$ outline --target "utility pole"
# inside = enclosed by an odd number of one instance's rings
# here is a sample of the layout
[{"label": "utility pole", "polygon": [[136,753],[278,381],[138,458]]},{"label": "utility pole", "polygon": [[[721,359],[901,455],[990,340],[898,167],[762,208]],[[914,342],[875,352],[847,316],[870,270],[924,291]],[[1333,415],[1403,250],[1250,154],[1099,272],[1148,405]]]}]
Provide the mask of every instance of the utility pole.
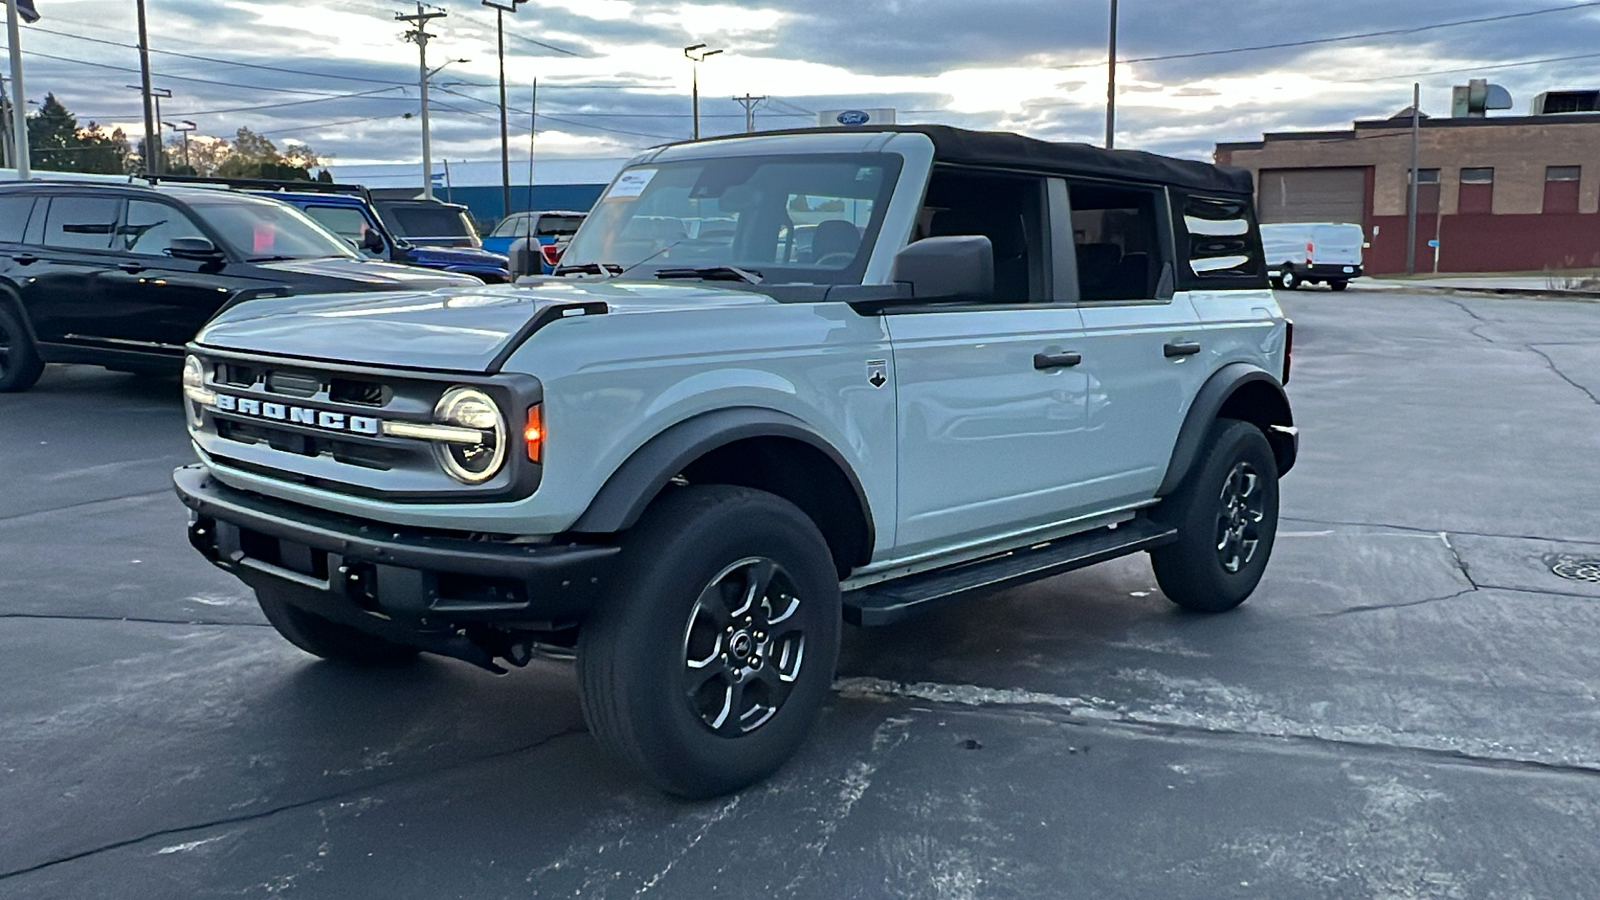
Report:
[{"label": "utility pole", "polygon": [[1107,93],[1105,149],[1114,149],[1115,114],[1115,95],[1117,56],[1118,0],[1110,0],[1110,17],[1108,59],[1108,80]]},{"label": "utility pole", "polygon": [[141,77],[141,88],[143,95],[145,166],[147,174],[154,175],[159,173],[160,143],[159,121],[153,106],[154,97],[152,92],[146,19],[146,9],[145,0],[137,0],[137,20]]},{"label": "utility pole", "polygon": [[692,136],[694,140],[700,139],[698,84],[698,64],[709,57],[724,52],[720,50],[706,50],[707,45],[702,43],[684,47],[684,55],[692,61],[692,105],[693,127]]},{"label": "utility pole", "polygon": [[160,109],[160,99],[169,99],[173,96],[170,89],[151,87],[148,80],[149,74],[146,70],[144,85],[126,85],[129,89],[140,90],[144,94],[146,110],[149,111],[153,102],[153,121],[156,125],[153,139],[146,139],[146,172],[150,175],[161,175],[162,145],[160,127],[162,120]]},{"label": "utility pole", "polygon": [[406,40],[416,43],[419,49],[419,85],[421,108],[423,171],[422,179],[424,199],[433,200],[431,164],[431,140],[429,119],[428,82],[430,75],[426,61],[426,44],[433,36],[426,31],[426,25],[431,20],[445,17],[447,13],[442,10],[430,13],[425,11],[423,2],[416,2],[416,13],[412,15],[395,14],[395,20],[412,23],[415,28],[404,35]]},{"label": "utility pole", "polygon": [[11,77],[16,100],[11,106],[14,165],[20,180],[31,178],[29,145],[26,116],[26,97],[24,88],[19,27],[20,16],[16,0],[6,0],[8,15],[8,31]]},{"label": "utility pole", "polygon": [[1411,156],[1409,172],[1407,224],[1406,270],[1407,275],[1414,275],[1416,268],[1416,246],[1419,186],[1420,124],[1420,83],[1414,83],[1411,136]]},{"label": "utility pole", "polygon": [[754,110],[756,106],[768,99],[766,96],[754,97],[747,93],[744,97],[732,97],[734,101],[739,103],[744,107],[746,120],[745,133],[749,134],[755,132],[755,125]]},{"label": "utility pole", "polygon": [[511,214],[511,200],[509,168],[509,137],[507,112],[503,16],[506,11],[515,14],[518,4],[526,0],[511,0],[510,5],[503,5],[492,0],[481,0],[484,6],[496,9],[497,39],[497,47],[499,67],[499,94],[502,167],[502,184],[503,218]]},{"label": "utility pole", "polygon": [[5,76],[0,76],[0,168],[10,167],[14,158],[11,125],[11,112],[9,100],[5,88]]}]

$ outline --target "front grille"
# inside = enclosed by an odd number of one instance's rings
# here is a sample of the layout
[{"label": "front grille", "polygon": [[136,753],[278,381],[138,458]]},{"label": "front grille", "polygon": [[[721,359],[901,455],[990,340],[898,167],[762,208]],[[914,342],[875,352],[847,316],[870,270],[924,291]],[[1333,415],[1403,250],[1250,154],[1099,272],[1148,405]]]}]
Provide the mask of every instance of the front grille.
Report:
[{"label": "front grille", "polygon": [[518,375],[491,377],[411,372],[261,358],[219,352],[200,354],[217,401],[210,406],[191,406],[191,435],[208,458],[251,474],[353,495],[414,502],[497,499],[525,496],[537,486],[540,467],[514,457],[499,474],[480,485],[465,486],[451,478],[440,465],[433,440],[385,434],[386,423],[434,424],[434,409],[447,391],[458,385],[473,385],[491,394],[509,422],[519,421],[529,407],[543,399],[538,380]]}]

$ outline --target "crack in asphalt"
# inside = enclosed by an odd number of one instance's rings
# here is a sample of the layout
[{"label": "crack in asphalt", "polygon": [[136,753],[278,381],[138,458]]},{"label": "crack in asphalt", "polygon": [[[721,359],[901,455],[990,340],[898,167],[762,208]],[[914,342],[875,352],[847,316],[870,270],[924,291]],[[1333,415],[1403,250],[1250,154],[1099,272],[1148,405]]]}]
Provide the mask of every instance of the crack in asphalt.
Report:
[{"label": "crack in asphalt", "polygon": [[398,784],[426,780],[479,764],[507,758],[538,749],[562,737],[585,733],[586,729],[569,729],[548,736],[529,745],[458,762],[425,772],[410,773],[379,781],[357,788],[279,806],[247,815],[224,817],[201,823],[158,830],[136,837],[117,841],[22,868],[0,873],[0,882],[114,850],[125,848],[154,839],[186,834],[206,829],[262,820],[283,812],[298,810],[380,790]]},{"label": "crack in asphalt", "polygon": [[0,515],[0,522],[8,522],[28,517],[72,510],[99,504],[154,496],[171,492],[171,487],[126,495],[88,500],[63,506],[6,515]]},{"label": "crack in asphalt", "polygon": [[1552,357],[1539,348],[1542,345],[1526,344],[1526,348],[1544,359],[1551,371],[1570,385],[1581,391],[1596,405],[1600,405],[1600,397],[1588,388],[1567,375],[1561,370]]},{"label": "crack in asphalt", "polygon": [[1455,599],[1478,591],[1480,587],[1474,586],[1448,595],[1398,603],[1356,606],[1332,612],[1316,614],[1320,618],[1332,618],[1359,613],[1400,609],[1419,606]]},{"label": "crack in asphalt", "polygon": [[200,619],[170,619],[128,616],[28,613],[0,613],[0,619],[75,620],[101,622],[126,622],[146,624],[197,626],[240,627],[271,627],[269,622],[235,622]]},{"label": "crack in asphalt", "polygon": [[1463,302],[1451,297],[1444,297],[1445,302],[1455,306],[1479,323],[1468,330],[1470,334],[1492,345],[1498,342],[1480,333],[1478,329],[1493,324],[1466,306]]},{"label": "crack in asphalt", "polygon": [[[1276,731],[1193,723],[1152,710],[1141,714],[1099,698],[1072,698],[1030,691],[920,682],[898,682],[864,676],[840,679],[833,688],[841,697],[869,697],[923,701],[954,709],[993,711],[1006,708],[1026,708],[1033,714],[1079,726],[1132,731],[1157,735],[1182,734],[1290,741],[1321,748],[1353,749],[1390,755],[1418,756],[1459,765],[1600,777],[1600,765],[1577,762],[1555,762],[1508,755],[1502,756],[1450,747],[1369,739],[1329,733],[1317,733],[1317,728],[1281,718],[1284,727]],[[1190,718],[1205,718],[1204,712]],[[1517,748],[1505,747],[1509,754]]]},{"label": "crack in asphalt", "polygon": [[1439,537],[1449,551],[1457,567],[1470,586],[1472,590],[1476,590],[1480,587],[1473,578],[1465,561],[1458,550],[1450,540],[1449,532],[1439,532]]}]

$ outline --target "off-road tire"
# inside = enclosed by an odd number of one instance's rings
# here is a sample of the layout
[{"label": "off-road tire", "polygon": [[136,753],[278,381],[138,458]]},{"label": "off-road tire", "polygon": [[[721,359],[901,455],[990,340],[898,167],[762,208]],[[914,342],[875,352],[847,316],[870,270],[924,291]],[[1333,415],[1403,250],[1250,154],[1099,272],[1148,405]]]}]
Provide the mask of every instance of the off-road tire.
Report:
[{"label": "off-road tire", "polygon": [[42,373],[44,366],[27,328],[17,313],[0,300],[0,392],[20,392],[28,390],[36,383]]},{"label": "off-road tire", "polygon": [[1339,292],[1344,291],[1348,288],[1349,284],[1348,280],[1333,280],[1329,282],[1329,286],[1332,291]]},{"label": "off-road tire", "polygon": [[[582,706],[589,728],[603,749],[636,767],[658,789],[685,798],[705,798],[736,791],[770,775],[796,751],[829,694],[837,662],[841,621],[839,583],[828,545],[814,523],[794,505],[770,493],[739,487],[711,485],[676,488],[656,501],[636,525],[623,535],[619,582],[581,626],[577,665]],[[772,572],[751,616],[737,609],[762,571]],[[747,651],[752,639],[768,641],[754,658],[736,653],[740,640]],[[797,600],[787,619],[776,609]],[[771,700],[769,713],[758,701]],[[722,716],[712,719],[720,701]],[[756,660],[754,673],[743,667]]]},{"label": "off-road tire", "polygon": [[267,590],[258,589],[256,593],[259,605],[269,622],[280,635],[300,649],[327,660],[360,667],[395,667],[411,662],[419,654],[417,649],[397,644],[330,620],[295,606]]},{"label": "off-road tire", "polygon": [[[1178,529],[1178,540],[1150,552],[1158,585],[1171,601],[1186,609],[1203,612],[1222,612],[1238,606],[1253,592],[1263,574],[1274,543],[1279,509],[1278,470],[1271,446],[1262,431],[1251,423],[1221,418],[1211,426],[1203,454],[1185,482],[1156,509],[1155,518]],[[1240,477],[1250,480],[1247,492],[1240,498]]]}]

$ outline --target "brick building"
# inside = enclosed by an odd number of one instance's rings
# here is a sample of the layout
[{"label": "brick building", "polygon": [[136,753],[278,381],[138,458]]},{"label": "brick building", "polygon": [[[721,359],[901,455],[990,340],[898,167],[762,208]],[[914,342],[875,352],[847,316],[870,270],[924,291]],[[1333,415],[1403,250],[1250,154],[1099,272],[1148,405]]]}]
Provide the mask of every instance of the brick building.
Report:
[{"label": "brick building", "polygon": [[[1424,272],[1529,271],[1600,267],[1600,112],[1567,112],[1521,116],[1422,118],[1419,143],[1417,270]],[[1412,114],[1407,109],[1393,119],[1355,122],[1352,130],[1266,134],[1261,141],[1217,144],[1216,162],[1251,169],[1255,176],[1262,222],[1342,221],[1363,224],[1371,244],[1365,259],[1374,274],[1404,272]]]}]

